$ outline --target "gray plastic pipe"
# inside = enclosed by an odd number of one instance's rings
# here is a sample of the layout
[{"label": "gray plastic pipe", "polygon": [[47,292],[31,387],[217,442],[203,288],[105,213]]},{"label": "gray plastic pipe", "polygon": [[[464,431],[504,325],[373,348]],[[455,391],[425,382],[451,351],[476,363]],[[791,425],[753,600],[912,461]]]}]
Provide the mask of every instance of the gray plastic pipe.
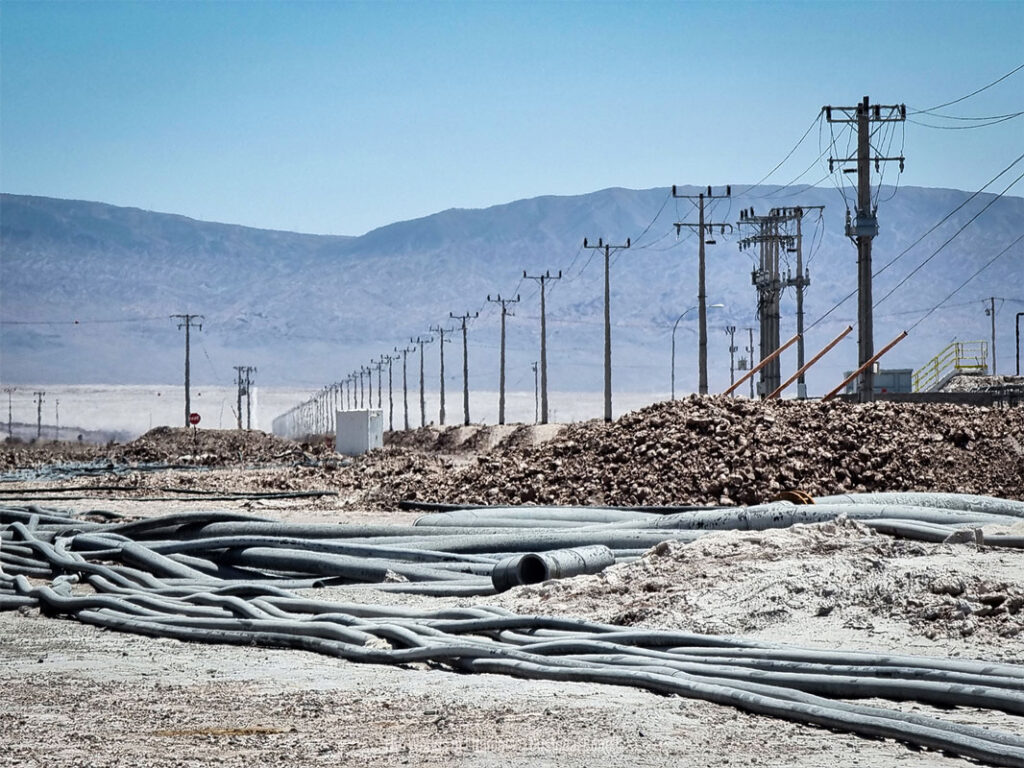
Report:
[{"label": "gray plastic pipe", "polygon": [[584,547],[556,550],[538,553],[529,553],[508,558],[495,565],[491,575],[493,586],[499,592],[516,586],[539,583],[553,579],[567,578],[578,575],[598,573],[615,563],[615,556],[609,548],[603,545],[593,545]]}]

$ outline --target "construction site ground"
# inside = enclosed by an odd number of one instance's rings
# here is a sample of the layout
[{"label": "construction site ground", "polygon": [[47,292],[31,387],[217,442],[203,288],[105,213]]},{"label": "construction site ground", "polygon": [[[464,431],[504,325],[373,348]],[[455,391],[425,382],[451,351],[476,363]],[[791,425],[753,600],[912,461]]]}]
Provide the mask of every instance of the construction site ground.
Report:
[{"label": "construction site ground", "polygon": [[[194,644],[115,633],[25,610],[0,614],[0,766],[489,766],[907,766],[966,765],[959,758],[750,714],[715,704],[606,685],[528,681],[497,675],[464,675],[423,665],[359,665],[300,651]],[[1024,500],[1024,408],[1007,411],[946,406],[775,404],[695,398],[648,408],[608,425],[426,429],[389,436],[387,448],[356,459],[335,455],[321,437],[299,444],[256,433],[156,429],[128,445],[90,449],[77,445],[6,445],[0,448],[3,498],[80,511],[103,509],[141,517],[198,509],[234,510],[287,521],[412,523],[421,513],[398,510],[399,499],[493,503],[705,504],[755,503],[796,487],[815,494],[863,490],[934,490],[985,493]],[[635,563],[614,566],[601,574],[520,588],[486,599],[427,598],[332,587],[315,592],[326,599],[427,605],[491,603],[524,613],[571,615],[636,626],[731,634],[815,648],[858,649],[1024,663],[1024,552],[957,544],[926,544],[881,536],[851,521],[762,532],[717,531],[692,544],[662,544]],[[867,702],[1020,732],[1021,718],[965,708],[944,712],[918,703]],[[79,470],[57,474],[52,464],[71,461]],[[338,495],[287,497],[315,490]]]}]

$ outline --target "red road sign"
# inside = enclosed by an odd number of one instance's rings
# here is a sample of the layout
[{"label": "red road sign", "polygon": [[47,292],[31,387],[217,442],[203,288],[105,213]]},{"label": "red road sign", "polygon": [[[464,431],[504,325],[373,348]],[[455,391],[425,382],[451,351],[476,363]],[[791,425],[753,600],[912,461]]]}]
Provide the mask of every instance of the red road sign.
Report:
[{"label": "red road sign", "polygon": [[198,413],[193,412],[189,416],[189,423],[194,426],[199,424],[201,419]]}]

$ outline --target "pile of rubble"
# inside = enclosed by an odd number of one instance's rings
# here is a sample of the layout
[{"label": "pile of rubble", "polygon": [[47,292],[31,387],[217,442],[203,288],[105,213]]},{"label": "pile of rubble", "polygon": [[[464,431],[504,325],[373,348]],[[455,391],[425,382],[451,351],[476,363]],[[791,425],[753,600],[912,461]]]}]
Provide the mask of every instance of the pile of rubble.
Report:
[{"label": "pile of rubble", "polygon": [[111,459],[118,463],[200,463],[206,465],[247,464],[261,464],[300,461],[314,454],[322,454],[331,450],[329,445],[306,446],[259,431],[227,430],[195,430],[162,426],[153,429],[128,444],[119,447],[111,453]]},{"label": "pile of rubble", "polygon": [[743,399],[693,396],[683,400],[656,404],[609,423],[593,422],[571,425],[543,446],[494,450],[467,466],[429,477],[423,488],[410,487],[410,496],[440,501],[495,504],[545,503],[626,505],[753,504],[772,499],[785,489],[800,489],[814,495],[881,490],[940,491],[989,494],[1014,499],[1024,498],[1024,409],[994,409],[941,404],[873,403],[860,405],[836,402],[805,401],[757,402]]}]

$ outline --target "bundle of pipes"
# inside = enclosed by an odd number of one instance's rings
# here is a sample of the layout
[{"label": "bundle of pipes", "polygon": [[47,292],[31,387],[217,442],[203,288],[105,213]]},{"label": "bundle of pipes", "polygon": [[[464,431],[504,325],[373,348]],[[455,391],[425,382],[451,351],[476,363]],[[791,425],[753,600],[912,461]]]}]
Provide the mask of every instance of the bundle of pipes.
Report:
[{"label": "bundle of pipes", "polygon": [[[638,556],[643,549],[666,539],[691,540],[712,530],[780,527],[846,515],[882,530],[923,539],[1024,519],[1024,504],[980,497],[904,495],[830,498],[806,506],[778,503],[740,509],[693,509],[667,514],[588,508],[491,508],[451,511],[419,519],[414,527],[287,524],[230,513],[183,513],[129,523],[80,520],[64,512],[36,507],[0,507],[0,611],[28,606],[114,630],[185,640],[305,649],[352,661],[395,664],[426,660],[461,671],[499,672],[522,677],[628,685],[736,706],[749,711],[959,754],[997,765],[1024,766],[1024,742],[1018,722],[1010,733],[838,699],[881,698],[997,710],[1015,716],[1024,715],[1024,666],[859,652],[811,650],[735,638],[670,631],[638,630],[554,616],[518,616],[500,608],[483,606],[427,610],[307,599],[293,591],[338,582],[365,589],[439,595],[482,595],[518,583],[594,571]],[[1020,536],[985,535],[984,542],[1021,547]]]}]

